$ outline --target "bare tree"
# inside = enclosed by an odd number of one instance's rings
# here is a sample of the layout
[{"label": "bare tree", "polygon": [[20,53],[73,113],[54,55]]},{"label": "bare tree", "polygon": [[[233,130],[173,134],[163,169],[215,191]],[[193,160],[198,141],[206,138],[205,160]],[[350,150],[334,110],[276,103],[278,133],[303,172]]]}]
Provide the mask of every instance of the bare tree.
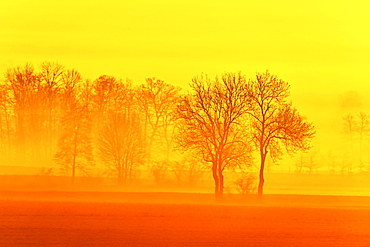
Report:
[{"label": "bare tree", "polygon": [[365,166],[365,162],[363,157],[365,142],[366,141],[368,140],[368,136],[370,132],[370,126],[369,119],[368,115],[363,112],[360,112],[358,115],[358,119],[359,119],[358,123],[358,127],[357,131],[359,136],[359,153],[358,157],[359,161],[358,163],[359,171],[361,172],[364,170]]},{"label": "bare tree", "polygon": [[318,172],[318,168],[320,167],[320,164],[318,160],[319,159],[318,157],[319,155],[317,150],[313,149],[308,152],[302,153],[297,157],[296,161],[296,165],[297,173],[302,173],[306,169],[308,174],[312,174],[314,171]]},{"label": "bare tree", "polygon": [[354,173],[354,168],[358,168],[360,172],[364,170],[366,161],[364,159],[364,151],[368,140],[368,136],[370,132],[368,115],[363,112],[361,112],[357,115],[348,114],[343,117],[343,132],[345,140],[344,147],[348,153],[348,162],[344,163],[349,167],[345,167],[347,168],[349,173]]},{"label": "bare tree", "polygon": [[304,171],[303,170],[305,163],[304,157],[302,153],[297,157],[297,160],[296,158],[295,163],[296,173],[300,174]]},{"label": "bare tree", "polygon": [[182,160],[171,162],[171,170],[175,176],[176,179],[178,184],[181,185],[194,186],[202,179],[204,171],[205,171],[204,167],[205,167],[203,162],[199,161],[199,157],[197,157],[197,153],[195,152],[185,152],[181,159]]},{"label": "bare tree", "polygon": [[[116,109],[115,103],[117,103],[117,97],[120,97],[120,93],[122,92],[122,81],[111,76],[102,75],[93,82],[93,95],[92,99],[93,107],[92,115],[93,125],[93,137],[95,149],[95,155],[101,158],[99,152],[100,140],[101,134],[107,124],[113,124],[108,122],[111,117],[112,108]],[[100,172],[107,168],[106,163],[101,159],[97,159],[96,163],[100,169]]]},{"label": "bare tree", "polygon": [[71,71],[65,79],[65,83],[63,86],[65,111],[61,119],[62,132],[58,142],[58,149],[55,155],[55,161],[61,166],[62,170],[68,173],[71,173],[72,183],[74,183],[77,169],[85,174],[89,166],[93,164],[92,142],[91,133],[92,126],[91,121],[90,97],[91,93],[91,88],[87,82],[82,88],[80,84],[82,79],[76,71]]},{"label": "bare tree", "polygon": [[139,116],[137,104],[135,104],[134,92],[131,88],[129,84],[124,85],[119,82],[116,86],[117,89],[115,99],[108,110],[107,119],[99,135],[99,145],[98,147],[100,156],[105,163],[109,171],[113,172],[116,176],[120,184],[124,184],[132,180],[134,168],[143,163],[145,155],[145,144],[142,124]]},{"label": "bare tree", "polygon": [[305,156],[305,162],[304,167],[307,168],[309,174],[311,174],[315,171],[318,172],[318,168],[320,167],[319,158],[319,154],[317,150],[313,149],[311,149]]},{"label": "bare tree", "polygon": [[95,120],[98,131],[101,126],[104,125],[104,120],[111,104],[115,101],[117,96],[118,96],[117,92],[118,88],[122,83],[114,77],[105,75],[98,77],[98,79],[94,81],[94,96],[93,94],[94,110]]},{"label": "bare tree", "polygon": [[54,141],[57,137],[58,129],[58,119],[60,118],[61,110],[59,98],[59,92],[61,84],[66,72],[63,66],[57,63],[45,62],[41,64],[41,69],[40,78],[42,85],[42,93],[44,109],[44,132],[45,138],[44,143],[48,155],[55,153],[55,145]]},{"label": "bare tree", "polygon": [[12,138],[14,134],[14,126],[13,122],[14,118],[14,114],[13,110],[11,106],[11,99],[9,93],[10,88],[6,85],[0,85],[0,152],[3,159],[8,161],[11,157],[12,151]]},{"label": "bare tree", "polygon": [[248,172],[246,172],[242,170],[237,177],[233,183],[234,186],[233,186],[236,190],[242,197],[242,198],[249,195],[254,194],[257,186],[256,185],[257,177],[254,175]]},{"label": "bare tree", "polygon": [[249,113],[251,117],[251,122],[253,139],[260,156],[260,166],[258,192],[259,196],[263,194],[264,174],[265,163],[268,152],[274,159],[279,158],[283,151],[281,146],[284,146],[287,152],[292,153],[299,149],[304,150],[309,149],[309,142],[314,136],[315,132],[312,124],[306,122],[304,118],[287,101],[289,94],[289,84],[266,71],[265,73],[257,73],[255,80],[250,80],[247,87],[246,91],[251,104],[251,109]]},{"label": "bare tree", "polygon": [[358,123],[354,116],[352,114],[348,114],[343,117],[343,130],[346,141],[345,146],[346,144],[346,149],[349,149],[348,154],[349,154],[347,158],[349,158],[348,162],[343,163],[343,165],[346,164],[347,166],[346,168],[350,174],[353,172],[354,164],[356,161],[355,157],[356,155],[356,145],[355,140],[357,139],[356,134],[357,136]]},{"label": "bare tree", "polygon": [[[140,86],[138,90],[137,98],[142,111],[144,112],[144,129],[147,146],[147,162],[151,167],[152,174],[159,174],[164,172],[170,167],[164,167],[171,163],[170,156],[172,149],[172,145],[174,126],[174,117],[179,99],[180,88],[176,87],[156,78],[147,78],[146,83]],[[156,176],[156,180],[162,176]],[[156,159],[152,159],[155,155]]]},{"label": "bare tree", "polygon": [[178,108],[179,117],[182,122],[179,126],[179,131],[177,137],[178,145],[185,150],[195,150],[205,162],[211,163],[211,168],[212,174],[215,184],[215,192],[216,200],[222,199],[224,188],[224,177],[223,172],[226,167],[241,163],[248,164],[250,158],[247,151],[249,147],[248,140],[241,129],[241,124],[243,117],[247,110],[247,106],[245,86],[245,78],[239,73],[227,73],[211,82],[207,76],[203,76],[195,77],[190,85],[194,93],[183,98]]},{"label": "bare tree", "polygon": [[[15,144],[17,157],[23,161],[50,161],[56,151],[57,141],[61,131],[61,118],[63,114],[62,110],[68,109],[66,102],[70,102],[71,97],[67,97],[66,85],[72,85],[75,79],[81,80],[80,75],[75,71],[66,71],[60,64],[45,62],[41,64],[41,69],[38,73],[30,63],[22,67],[16,67],[7,71],[5,82],[8,93],[7,98],[10,111],[8,116],[12,118],[8,126],[12,128],[14,133],[12,139]],[[76,95],[72,96],[76,99]]]},{"label": "bare tree", "polygon": [[24,158],[28,156],[34,158],[39,157],[40,147],[40,143],[43,137],[43,133],[42,129],[43,123],[43,115],[44,107],[42,93],[42,87],[39,73],[37,73],[31,64],[27,64],[23,67],[17,67],[13,69],[9,69],[6,74],[6,82],[11,90],[11,101],[13,104],[16,121],[16,138],[15,138],[17,149],[17,157]]},{"label": "bare tree", "polygon": [[324,157],[326,163],[328,167],[328,169],[331,174],[335,174],[336,172],[336,168],[339,166],[338,161],[338,155],[334,153],[331,151],[328,151]]}]

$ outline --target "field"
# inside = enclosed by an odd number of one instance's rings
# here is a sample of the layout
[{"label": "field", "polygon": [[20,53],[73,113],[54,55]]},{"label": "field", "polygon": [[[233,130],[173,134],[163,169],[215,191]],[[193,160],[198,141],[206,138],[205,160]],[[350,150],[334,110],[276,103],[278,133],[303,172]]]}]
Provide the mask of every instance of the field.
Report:
[{"label": "field", "polygon": [[214,203],[212,194],[168,193],[87,192],[73,192],[1,191],[0,196],[0,246],[316,246],[370,246],[370,197],[273,195],[266,195],[262,200],[255,197],[250,197],[243,201],[228,197],[224,203]]}]

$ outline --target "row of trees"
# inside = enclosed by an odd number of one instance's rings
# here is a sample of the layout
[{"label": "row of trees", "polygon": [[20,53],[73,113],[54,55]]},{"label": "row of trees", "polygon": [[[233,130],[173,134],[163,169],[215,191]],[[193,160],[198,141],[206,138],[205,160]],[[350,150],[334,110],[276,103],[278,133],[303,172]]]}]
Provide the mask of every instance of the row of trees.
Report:
[{"label": "row of trees", "polygon": [[179,97],[180,89],[154,78],[148,78],[145,84],[135,87],[128,81],[120,80],[110,76],[102,76],[93,81],[83,80],[80,74],[75,70],[68,70],[58,64],[52,63],[42,63],[40,71],[36,71],[31,64],[7,70],[5,81],[1,86],[1,99],[0,131],[2,159],[8,162],[50,163],[55,161],[62,169],[66,173],[71,175],[73,180],[77,172],[87,173],[94,164],[104,164],[108,174],[114,174],[120,183],[125,183],[132,179],[136,168],[141,164],[151,164],[169,161],[173,143],[174,115]]},{"label": "row of trees", "polygon": [[260,157],[260,168],[258,192],[261,196],[263,192],[265,160],[268,153],[277,160],[283,152],[283,147],[289,154],[299,150],[307,150],[314,133],[313,126],[307,122],[287,100],[289,96],[289,84],[268,72],[258,74],[254,80],[249,80],[239,73],[227,73],[212,80],[205,75],[195,77],[190,84],[192,91],[188,94],[181,94],[179,88],[154,78],[147,78],[145,84],[133,86],[129,80],[124,81],[110,76],[102,76],[93,81],[84,80],[76,70],[68,70],[59,64],[51,63],[43,63],[39,72],[31,65],[9,69],[0,90],[0,132],[2,157],[8,160],[37,162],[54,160],[74,180],[77,171],[87,173],[93,164],[104,164],[108,173],[115,175],[120,183],[127,183],[132,179],[138,166],[146,164],[147,169],[158,175],[163,165],[182,166],[182,161],[177,158],[176,151],[188,152],[184,160],[191,154],[200,157],[198,161],[210,165],[213,178],[215,182],[215,193],[217,198],[221,198],[224,190],[224,180],[223,171],[228,168],[244,168],[253,164],[252,151],[256,149]]},{"label": "row of trees", "polygon": [[318,173],[319,168],[320,169],[326,168],[331,175],[337,173],[343,175],[352,174],[356,172],[360,173],[367,170],[370,162],[370,157],[368,152],[370,145],[370,126],[369,115],[364,112],[359,112],[354,114],[352,113],[344,115],[341,120],[339,128],[340,134],[339,140],[331,149],[323,151],[316,148],[304,153],[305,152],[300,153],[296,158],[295,163],[295,173]]}]

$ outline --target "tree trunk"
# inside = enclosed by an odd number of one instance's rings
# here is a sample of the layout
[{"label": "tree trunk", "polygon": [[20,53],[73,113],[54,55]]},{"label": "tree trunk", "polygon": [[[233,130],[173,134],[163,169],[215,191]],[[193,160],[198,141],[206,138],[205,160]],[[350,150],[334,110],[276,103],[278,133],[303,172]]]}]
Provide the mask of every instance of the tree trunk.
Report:
[{"label": "tree trunk", "polygon": [[133,166],[131,162],[129,165],[129,182],[127,183],[131,184],[132,182],[132,166]]},{"label": "tree trunk", "polygon": [[218,201],[220,197],[220,181],[219,177],[217,173],[217,168],[216,164],[213,164],[212,171],[213,176],[215,184],[215,197],[216,201]]},{"label": "tree trunk", "polygon": [[76,164],[77,148],[77,138],[78,134],[77,129],[75,133],[74,146],[73,154],[72,167],[72,184],[74,184],[75,180],[75,176]]},{"label": "tree trunk", "polygon": [[224,177],[222,173],[221,164],[218,164],[218,169],[219,185],[219,191],[218,202],[222,201],[223,199],[224,182]]},{"label": "tree trunk", "polygon": [[262,196],[263,194],[264,178],[264,173],[265,161],[267,153],[267,152],[260,151],[262,152],[260,152],[261,156],[261,163],[259,177],[258,194],[258,196]]},{"label": "tree trunk", "polygon": [[74,155],[72,165],[72,184],[76,183],[75,182],[75,169],[76,165],[75,167],[75,161],[76,157]]},{"label": "tree trunk", "polygon": [[122,185],[123,182],[122,179],[123,181],[122,176],[122,167],[120,163],[119,166],[117,174],[118,176],[117,175],[118,181],[118,185]]}]

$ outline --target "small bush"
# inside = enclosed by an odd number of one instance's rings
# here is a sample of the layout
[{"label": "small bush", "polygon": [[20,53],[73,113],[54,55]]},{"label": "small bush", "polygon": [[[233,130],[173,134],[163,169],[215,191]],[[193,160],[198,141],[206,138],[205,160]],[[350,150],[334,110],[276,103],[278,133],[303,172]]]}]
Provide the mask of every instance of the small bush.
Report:
[{"label": "small bush", "polygon": [[53,168],[46,168],[44,167],[40,170],[39,175],[42,176],[52,176],[53,174]]},{"label": "small bush", "polygon": [[255,176],[251,174],[246,172],[242,172],[233,183],[236,190],[240,195],[245,196],[250,195],[255,193],[257,186],[256,187],[256,182],[257,180]]}]

